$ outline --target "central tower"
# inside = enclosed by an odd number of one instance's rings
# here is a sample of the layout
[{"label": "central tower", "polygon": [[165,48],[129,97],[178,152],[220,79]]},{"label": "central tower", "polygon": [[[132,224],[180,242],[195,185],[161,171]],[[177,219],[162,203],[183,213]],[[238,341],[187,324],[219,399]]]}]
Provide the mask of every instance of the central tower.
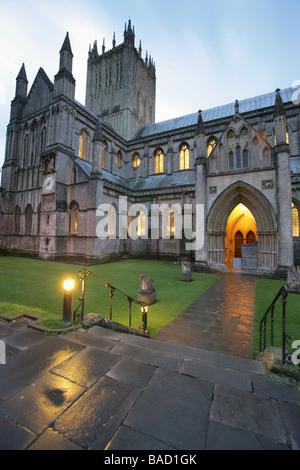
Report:
[{"label": "central tower", "polygon": [[126,140],[131,140],[142,126],[155,123],[155,109],[156,77],[155,66],[152,58],[146,53],[145,59],[142,58],[142,52],[141,41],[138,51],[135,47],[135,37],[134,28],[129,19],[128,28],[125,23],[124,42],[117,46],[114,33],[112,44],[112,50],[105,51],[105,44],[103,40],[101,55],[98,52],[97,41],[94,42],[93,48],[90,47],[87,68],[86,107],[107,121],[118,134]]}]

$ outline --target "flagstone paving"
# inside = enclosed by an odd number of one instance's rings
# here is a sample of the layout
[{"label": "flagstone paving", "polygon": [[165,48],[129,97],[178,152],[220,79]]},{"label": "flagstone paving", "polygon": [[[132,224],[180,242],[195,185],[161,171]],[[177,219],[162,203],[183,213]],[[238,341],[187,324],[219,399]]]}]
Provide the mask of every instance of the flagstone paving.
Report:
[{"label": "flagstone paving", "polygon": [[221,274],[219,280],[155,336],[156,340],[164,341],[238,356],[243,357],[251,357],[253,328],[253,323],[256,280],[255,276],[243,274],[239,272],[227,272]]},{"label": "flagstone paving", "polygon": [[[66,335],[46,336],[40,332],[33,334],[27,323],[19,319],[14,325],[0,321],[0,339],[5,342],[7,354],[6,364],[0,364],[0,449],[35,450],[94,450],[125,451],[144,450],[142,463],[147,464],[147,456],[153,451],[191,451],[200,465],[202,458],[197,452],[204,449],[211,450],[300,450],[300,393],[296,384],[282,382],[267,372],[264,363],[241,356],[249,349],[252,321],[254,277],[243,277],[243,295],[232,294],[236,308],[230,309],[226,289],[238,288],[239,277],[225,276],[181,315],[187,318],[191,317],[191,324],[181,336],[186,338],[189,331],[196,347],[185,345],[186,339],[180,344],[134,336],[105,329],[95,326],[88,330],[78,329]],[[210,350],[224,347],[228,344],[219,340],[224,336],[237,340],[231,354]],[[240,336],[243,330],[246,321],[248,336]],[[210,330],[210,344],[203,344]],[[198,322],[198,335],[192,336]],[[202,342],[197,341],[203,329]]]},{"label": "flagstone paving", "polygon": [[64,336],[46,337],[24,347],[24,329],[19,351],[7,357],[7,363],[0,366],[0,449],[78,450],[83,449],[180,451],[210,449],[300,449],[300,394],[296,386],[279,383],[266,375],[264,363],[239,357],[115,332],[98,327],[94,327],[87,331],[80,329]]}]

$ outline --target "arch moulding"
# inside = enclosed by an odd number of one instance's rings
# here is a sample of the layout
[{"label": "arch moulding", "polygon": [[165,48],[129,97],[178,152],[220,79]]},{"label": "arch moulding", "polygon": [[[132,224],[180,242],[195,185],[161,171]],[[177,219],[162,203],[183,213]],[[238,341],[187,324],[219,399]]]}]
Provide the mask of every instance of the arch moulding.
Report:
[{"label": "arch moulding", "polygon": [[215,201],[209,213],[207,221],[208,263],[211,266],[216,266],[225,268],[225,245],[226,227],[229,216],[236,206],[241,203],[247,207],[252,213],[255,219],[257,227],[258,243],[258,269],[274,270],[277,266],[277,220],[273,208],[270,203],[260,191],[245,182],[238,181],[225,190]]}]

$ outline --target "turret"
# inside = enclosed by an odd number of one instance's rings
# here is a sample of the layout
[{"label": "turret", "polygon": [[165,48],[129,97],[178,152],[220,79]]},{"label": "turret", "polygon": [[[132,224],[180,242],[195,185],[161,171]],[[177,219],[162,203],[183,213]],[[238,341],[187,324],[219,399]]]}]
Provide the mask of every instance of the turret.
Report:
[{"label": "turret", "polygon": [[67,32],[64,42],[60,51],[60,62],[59,71],[62,71],[64,68],[72,74],[73,56],[69,38],[69,33]]},{"label": "turret", "polygon": [[237,99],[235,102],[235,114],[239,114],[239,102]]},{"label": "turret", "polygon": [[92,142],[93,146],[92,168],[92,171],[93,175],[100,175],[102,171],[103,161],[103,140],[102,125],[100,120],[98,120],[95,130]]},{"label": "turret", "polygon": [[203,244],[199,246],[197,238],[202,233],[205,215],[207,212],[207,158],[205,130],[201,110],[198,111],[198,119],[196,129],[196,134],[195,138],[196,142],[195,176],[195,190],[196,210],[201,212],[196,214],[197,225],[196,230],[195,264],[195,269],[201,271],[207,269],[207,237],[206,233],[203,233]]},{"label": "turret", "polygon": [[22,111],[27,98],[27,94],[28,82],[26,74],[25,67],[24,63],[23,63],[18,75],[16,79],[16,84],[15,97],[11,103],[10,121],[17,119],[21,119],[22,115]]},{"label": "turret", "polygon": [[196,139],[197,155],[197,159],[201,159],[204,158],[205,160],[205,165],[206,163],[206,151],[205,134],[205,130],[202,116],[202,112],[200,109],[198,112],[198,118],[196,130]]},{"label": "turret", "polygon": [[73,54],[71,48],[68,31],[60,51],[60,56],[59,73],[55,76],[54,85],[54,91],[56,96],[63,95],[72,100],[74,99],[75,95],[75,80],[72,74]]},{"label": "turret", "polygon": [[135,41],[135,37],[134,26],[132,29],[131,24],[131,20],[129,20],[128,25],[128,30],[125,23],[124,38],[124,44],[126,45],[130,45],[134,47]]},{"label": "turret", "polygon": [[290,148],[288,144],[286,117],[285,110],[279,88],[276,91],[276,98],[274,110],[275,138],[275,162],[277,169],[277,181],[276,179],[278,199],[277,197],[278,211],[278,266],[280,275],[287,275],[287,269],[293,265],[293,246],[292,201],[291,171],[290,166]]},{"label": "turret", "polygon": [[26,74],[24,62],[16,79],[16,91],[15,96],[24,99],[26,99],[27,95],[28,82]]},{"label": "turret", "polygon": [[287,134],[286,115],[284,106],[280,92],[280,89],[276,89],[276,99],[274,109],[275,136],[275,146],[283,145],[288,144]]}]

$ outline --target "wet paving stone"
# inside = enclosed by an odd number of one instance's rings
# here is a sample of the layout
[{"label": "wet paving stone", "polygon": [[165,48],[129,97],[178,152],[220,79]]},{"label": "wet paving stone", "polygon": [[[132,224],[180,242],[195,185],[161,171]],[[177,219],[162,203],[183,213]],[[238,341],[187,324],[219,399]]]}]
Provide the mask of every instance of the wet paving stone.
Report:
[{"label": "wet paving stone", "polygon": [[219,280],[195,301],[180,315],[158,333],[155,338],[157,340],[170,342],[208,350],[236,355],[242,357],[251,357],[255,292],[256,280],[254,276],[238,273],[226,272],[221,275]]},{"label": "wet paving stone", "polygon": [[109,355],[107,353],[90,348],[85,349],[53,369],[51,371],[78,384],[89,387],[102,377],[119,359],[117,356]]},{"label": "wet paving stone", "polygon": [[[42,374],[44,374],[63,362],[83,349],[81,345],[68,342],[59,337],[46,337],[41,341],[27,349],[12,356],[5,367],[0,367],[0,400],[4,400],[8,398],[19,390],[25,387],[37,379]],[[13,377],[13,380],[8,380],[7,377]]]},{"label": "wet paving stone", "polygon": [[[194,377],[181,376],[170,371],[162,371],[160,368],[151,380],[146,390],[141,396],[123,424],[154,439],[165,441],[171,446],[177,449],[204,449],[208,427],[210,410],[213,394],[213,385]],[[139,418],[143,414],[143,421]]]},{"label": "wet paving stone", "polygon": [[17,421],[17,422],[31,431],[39,434],[47,428],[54,419],[62,413],[64,409],[68,408],[79,396],[83,394],[86,389],[74,383],[50,373],[47,373],[45,376],[30,384],[0,406],[0,413],[4,414]]},{"label": "wet paving stone", "polygon": [[35,440],[36,435],[24,427],[15,422],[11,419],[5,416],[0,413],[0,450],[22,450],[26,448],[29,444]]},{"label": "wet paving stone", "polygon": [[55,430],[85,449],[104,449],[119,427],[133,405],[142,390],[133,388],[129,385],[118,382],[108,377],[103,377],[81,397],[79,398],[77,402],[57,419],[54,426]]},{"label": "wet paving stone", "polygon": [[268,435],[274,441],[284,446],[288,445],[281,413],[278,404],[275,400],[268,400],[267,398],[235,389],[229,389],[225,384],[215,386],[214,396],[214,400],[212,408],[211,417],[213,421],[245,431],[255,433],[262,436]]}]

